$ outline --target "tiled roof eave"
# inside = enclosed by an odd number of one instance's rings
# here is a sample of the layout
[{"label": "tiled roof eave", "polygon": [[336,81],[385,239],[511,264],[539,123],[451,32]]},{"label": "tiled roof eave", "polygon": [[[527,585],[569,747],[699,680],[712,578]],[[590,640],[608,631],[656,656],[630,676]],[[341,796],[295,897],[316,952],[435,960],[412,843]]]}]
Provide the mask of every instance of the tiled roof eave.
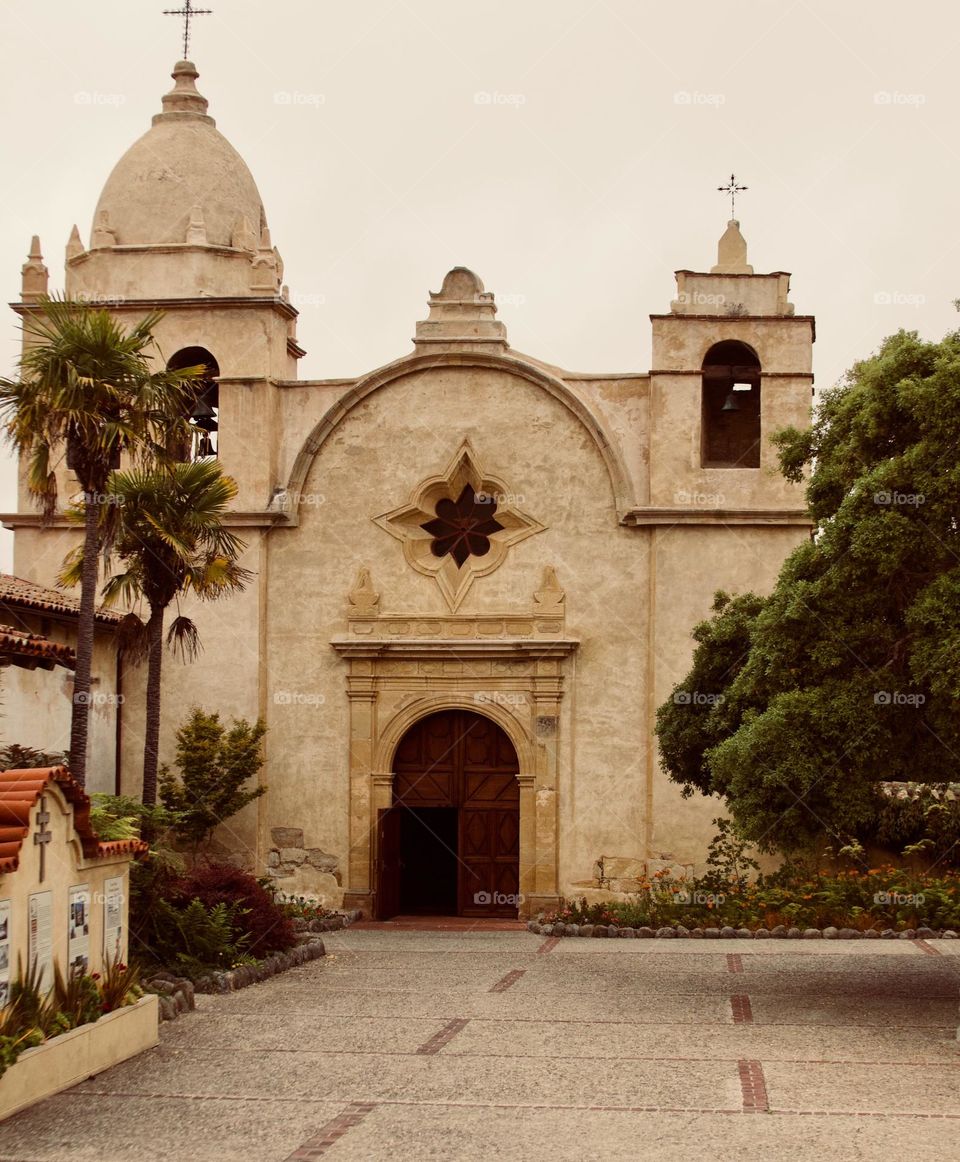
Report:
[{"label": "tiled roof eave", "polygon": [[17,871],[23,842],[28,836],[30,815],[39,798],[51,784],[57,785],[73,808],[74,833],[80,842],[84,865],[123,857],[139,858],[148,852],[148,844],[140,839],[103,841],[94,831],[90,822],[90,799],[65,766],[40,768],[14,769],[0,772],[0,875]]}]

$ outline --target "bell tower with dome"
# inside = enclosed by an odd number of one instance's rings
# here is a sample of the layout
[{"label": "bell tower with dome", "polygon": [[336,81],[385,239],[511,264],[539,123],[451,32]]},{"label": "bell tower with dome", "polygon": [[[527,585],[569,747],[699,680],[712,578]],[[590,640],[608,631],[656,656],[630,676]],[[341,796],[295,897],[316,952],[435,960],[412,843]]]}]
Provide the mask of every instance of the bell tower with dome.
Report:
[{"label": "bell tower with dome", "polygon": [[173,70],[174,88],[166,94],[149,130],[124,153],[107,179],[96,208],[87,248],[75,226],[67,247],[65,290],[67,297],[98,304],[136,320],[152,309],[164,312],[155,334],[166,362],[174,367],[205,363],[211,376],[193,417],[198,430],[194,454],[216,453],[240,487],[237,508],[253,512],[267,508],[272,492],[274,384],[297,376],[297,360],[305,353],[296,342],[296,313],[282,284],[283,263],[271,237],[259,191],[245,161],[218,130],[196,85],[198,74],[193,62],[180,60]]}]

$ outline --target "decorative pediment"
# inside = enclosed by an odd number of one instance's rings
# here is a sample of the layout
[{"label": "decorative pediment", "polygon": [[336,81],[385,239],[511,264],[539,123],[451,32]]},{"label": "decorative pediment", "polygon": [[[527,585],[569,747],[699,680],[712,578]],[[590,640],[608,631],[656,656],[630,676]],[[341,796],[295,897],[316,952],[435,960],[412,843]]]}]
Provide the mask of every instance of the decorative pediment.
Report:
[{"label": "decorative pediment", "polygon": [[452,611],[458,608],[476,578],[490,574],[504,562],[511,547],[546,527],[519,509],[517,500],[503,481],[483,470],[471,443],[465,439],[443,473],[426,478],[414,491],[408,503],[376,518],[374,522],[401,542],[406,562],[419,573],[434,578]]}]

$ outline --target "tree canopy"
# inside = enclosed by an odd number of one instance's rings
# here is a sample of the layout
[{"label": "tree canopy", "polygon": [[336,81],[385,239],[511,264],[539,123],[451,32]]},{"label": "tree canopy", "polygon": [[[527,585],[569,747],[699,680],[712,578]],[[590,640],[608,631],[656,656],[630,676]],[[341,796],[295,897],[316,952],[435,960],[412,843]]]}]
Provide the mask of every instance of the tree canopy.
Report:
[{"label": "tree canopy", "polygon": [[722,795],[743,834],[767,850],[791,851],[864,831],[876,815],[881,780],[951,781],[960,765],[960,535],[960,331],[934,344],[902,331],[886,340],[875,355],[855,365],[841,384],[825,394],[810,430],[787,429],[775,437],[784,476],[799,483],[808,471],[807,497],[814,535],[787,557],[771,596],[717,594],[711,619],[696,627],[692,670],[657,712],[657,731],[664,770],[688,792]]}]

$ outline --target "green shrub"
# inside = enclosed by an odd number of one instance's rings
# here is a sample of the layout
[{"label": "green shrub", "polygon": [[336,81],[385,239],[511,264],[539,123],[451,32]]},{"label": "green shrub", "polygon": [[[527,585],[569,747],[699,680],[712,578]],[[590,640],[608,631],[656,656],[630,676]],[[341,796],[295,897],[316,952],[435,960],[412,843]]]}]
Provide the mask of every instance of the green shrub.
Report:
[{"label": "green shrub", "polygon": [[212,969],[229,969],[241,960],[249,937],[237,931],[238,904],[219,903],[208,908],[198,899],[193,899],[184,908],[177,907],[164,899],[156,902],[158,938],[153,950],[165,967],[191,978],[205,975]]},{"label": "green shrub", "polygon": [[266,792],[264,786],[246,787],[249,780],[254,779],[263,763],[261,743],[267,727],[260,719],[253,725],[242,719],[235,720],[229,731],[221,722],[218,713],[209,714],[196,707],[177,735],[176,765],[180,773],[177,779],[165,765],[160,772],[161,799],[165,807],[177,815],[174,829],[179,839],[197,851],[209,840],[215,827]]}]

